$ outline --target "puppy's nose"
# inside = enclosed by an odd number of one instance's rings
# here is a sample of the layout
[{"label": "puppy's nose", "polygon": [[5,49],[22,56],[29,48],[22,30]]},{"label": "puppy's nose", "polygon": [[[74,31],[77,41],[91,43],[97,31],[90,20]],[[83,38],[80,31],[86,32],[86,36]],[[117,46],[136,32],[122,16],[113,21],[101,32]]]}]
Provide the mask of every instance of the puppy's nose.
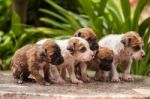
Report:
[{"label": "puppy's nose", "polygon": [[95,45],[96,51],[99,47],[98,43],[97,42]]},{"label": "puppy's nose", "polygon": [[92,57],[93,59],[95,55],[94,54],[93,52],[91,56],[92,56]]},{"label": "puppy's nose", "polygon": [[142,55],[142,58],[146,57],[144,56],[146,55]]},{"label": "puppy's nose", "polygon": [[142,58],[146,57],[145,56],[145,52],[143,51],[140,53],[142,54]]}]

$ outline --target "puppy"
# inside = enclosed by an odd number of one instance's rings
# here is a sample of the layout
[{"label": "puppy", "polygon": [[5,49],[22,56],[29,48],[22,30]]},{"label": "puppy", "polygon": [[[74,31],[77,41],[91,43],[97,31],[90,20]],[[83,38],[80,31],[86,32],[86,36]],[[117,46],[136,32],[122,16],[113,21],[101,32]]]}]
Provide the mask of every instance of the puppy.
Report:
[{"label": "puppy", "polygon": [[[45,81],[49,82],[50,81],[49,76],[49,64],[58,65],[62,64],[64,62],[64,58],[62,57],[60,47],[52,40],[48,40],[41,46],[39,46],[35,44],[29,44],[17,50],[12,58],[11,64],[13,75],[14,78],[18,80],[16,81],[20,84],[24,82],[29,80],[28,76],[31,74],[39,84],[44,85],[46,84]],[[43,78],[39,73],[40,68],[41,69],[43,69],[44,73],[44,80]]]},{"label": "puppy", "polygon": [[77,30],[74,35],[74,37],[80,37],[88,41],[89,45],[91,50],[94,51],[98,49],[99,47],[97,42],[96,41],[96,36],[94,32],[91,28],[82,28],[78,30]]},{"label": "puppy", "polygon": [[113,51],[114,54],[112,68],[112,81],[114,82],[118,82],[120,81],[118,73],[116,67],[117,69],[117,64],[123,64],[125,67],[123,78],[124,80],[128,81],[132,81],[133,79],[130,74],[130,72],[132,61],[133,58],[138,60],[143,58],[145,55],[145,53],[143,49],[142,48],[144,44],[143,45],[143,41],[142,39],[138,34],[138,33],[131,31],[124,34],[116,35],[110,35],[106,36],[103,38],[98,42],[100,46],[109,48],[109,49]]},{"label": "puppy", "polygon": [[[89,45],[87,41],[79,37],[72,37],[72,38],[65,40],[58,40],[56,41],[57,43],[60,47],[62,52],[61,52],[64,58],[64,63],[58,66],[60,70],[60,74],[65,80],[66,78],[66,70],[68,71],[70,79],[71,79],[71,82],[76,84],[78,83],[82,83],[82,81],[77,79],[75,75],[74,68],[75,64],[76,66],[76,61],[81,62],[90,61],[93,57],[93,52],[90,50]],[[37,43],[37,44],[41,44],[47,40],[43,40],[38,42]]]},{"label": "puppy", "polygon": [[113,51],[107,48],[103,47],[99,47],[99,49],[98,49],[96,54],[94,58],[94,59],[88,62],[87,63],[89,69],[96,71],[94,78],[94,80],[100,81],[103,80],[107,80],[107,79],[109,75],[108,74],[110,73],[112,65],[113,59]]},{"label": "puppy", "polygon": [[[88,42],[89,45],[91,50],[95,53],[98,49],[99,47],[97,42],[96,41],[96,36],[94,32],[91,28],[82,28],[78,30],[77,30],[74,35],[76,37],[80,37],[84,39]],[[87,74],[87,64],[84,62],[77,62],[75,63],[79,63],[75,66],[76,68],[75,67],[76,75],[79,75],[77,76],[85,82],[89,82],[90,81],[86,74]]]}]

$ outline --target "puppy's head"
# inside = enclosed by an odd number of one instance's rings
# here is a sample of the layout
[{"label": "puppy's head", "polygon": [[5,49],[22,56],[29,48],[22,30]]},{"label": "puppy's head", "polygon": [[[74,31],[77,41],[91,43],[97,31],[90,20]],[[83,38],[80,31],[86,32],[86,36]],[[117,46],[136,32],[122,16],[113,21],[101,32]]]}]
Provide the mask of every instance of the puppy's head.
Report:
[{"label": "puppy's head", "polygon": [[94,55],[94,53],[90,50],[89,45],[87,41],[79,37],[73,37],[69,39],[68,43],[67,50],[69,50],[72,55],[79,61],[91,61],[89,60],[93,59]]},{"label": "puppy's head", "polygon": [[89,28],[82,28],[78,30],[77,30],[75,34],[73,35],[76,37],[80,37],[88,41],[89,45],[90,45],[90,49],[93,50],[93,51],[98,49],[98,43],[96,41],[96,36],[93,30]]},{"label": "puppy's head", "polygon": [[110,71],[112,66],[113,58],[113,51],[109,49],[104,47],[100,47],[97,52],[95,56],[95,58],[99,63],[100,70],[101,69],[106,71]]},{"label": "puppy's head", "polygon": [[64,62],[64,58],[62,57],[60,47],[55,43],[57,42],[53,42],[55,41],[48,39],[50,40],[48,40],[45,42],[44,43],[41,47],[39,52],[40,54],[40,56],[45,57],[49,63],[53,64],[54,65],[58,65]]},{"label": "puppy's head", "polygon": [[138,33],[131,31],[129,32],[127,32],[123,37],[121,41],[124,45],[126,49],[130,52],[131,52],[131,53],[133,57],[133,58],[138,60],[144,58],[145,54],[144,50],[142,48],[144,45],[142,38],[140,37]]}]

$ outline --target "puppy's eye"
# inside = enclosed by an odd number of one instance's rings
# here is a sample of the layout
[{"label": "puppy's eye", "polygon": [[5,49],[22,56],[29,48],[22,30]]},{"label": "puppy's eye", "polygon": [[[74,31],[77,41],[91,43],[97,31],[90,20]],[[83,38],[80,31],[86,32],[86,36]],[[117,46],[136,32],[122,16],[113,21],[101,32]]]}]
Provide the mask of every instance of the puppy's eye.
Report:
[{"label": "puppy's eye", "polygon": [[104,58],[99,59],[102,61],[108,61]]},{"label": "puppy's eye", "polygon": [[85,46],[84,48],[83,46],[80,50],[81,52],[85,52],[86,50]]},{"label": "puppy's eye", "polygon": [[112,63],[113,59],[103,58],[101,59],[100,60],[107,63]]},{"label": "puppy's eye", "polygon": [[133,47],[132,47],[134,51],[138,51],[142,48],[138,45]]}]

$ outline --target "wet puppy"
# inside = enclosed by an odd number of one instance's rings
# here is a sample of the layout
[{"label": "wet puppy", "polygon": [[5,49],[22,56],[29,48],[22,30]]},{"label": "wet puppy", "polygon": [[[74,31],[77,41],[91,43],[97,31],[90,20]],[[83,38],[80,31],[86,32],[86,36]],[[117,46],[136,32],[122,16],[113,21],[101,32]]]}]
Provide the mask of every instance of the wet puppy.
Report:
[{"label": "wet puppy", "polygon": [[[82,28],[78,30],[77,30],[74,35],[76,37],[80,37],[86,40],[86,42],[87,40],[90,47],[91,50],[95,53],[99,47],[97,42],[96,41],[96,36],[94,32],[91,28]],[[85,82],[89,82],[89,79],[86,74],[87,74],[87,64],[84,62],[79,62],[81,63],[77,62],[79,63],[75,66],[76,68],[75,67],[76,75],[79,75],[77,76]],[[82,77],[79,77],[80,76]]]},{"label": "wet puppy", "polygon": [[128,81],[132,81],[133,79],[130,74],[130,72],[132,61],[133,58],[138,60],[143,58],[145,55],[145,53],[143,49],[142,48],[144,44],[143,45],[143,40],[141,38],[138,34],[138,33],[131,31],[124,34],[116,35],[110,35],[106,36],[99,41],[99,45],[103,47],[106,47],[112,50],[113,50],[114,55],[113,59],[112,72],[112,81],[114,82],[118,82],[120,81],[119,76],[117,70],[117,65],[119,64],[123,64],[125,67],[123,78],[124,80]]},{"label": "wet puppy", "polygon": [[96,71],[94,78],[94,80],[100,81],[107,80],[109,75],[108,74],[110,73],[112,65],[113,59],[113,54],[112,50],[109,49],[104,47],[99,47],[99,49],[98,49],[94,58],[94,59],[88,62],[87,63],[89,69]]},{"label": "wet puppy", "polygon": [[[50,82],[49,75],[49,68],[50,68],[49,64],[55,65],[59,65],[64,62],[64,58],[62,57],[60,47],[52,40],[48,40],[41,46],[39,46],[35,44],[29,44],[17,50],[12,58],[11,64],[13,75],[13,76],[17,81],[17,82],[21,84],[22,83],[25,81],[29,81],[30,79],[28,77],[30,74],[35,78],[36,82],[42,85],[44,85],[47,83],[44,81]],[[43,69],[44,73],[44,80],[43,78],[39,73],[40,68],[41,69]]]},{"label": "wet puppy", "polygon": [[[76,84],[78,83],[82,83],[82,81],[77,79],[74,71],[74,67],[76,63],[77,62],[81,62],[90,61],[93,57],[93,52],[90,50],[89,45],[87,41],[79,37],[72,37],[72,38],[65,40],[58,40],[56,41],[59,46],[60,46],[62,55],[63,55],[64,59],[64,63],[58,66],[59,67],[61,76],[65,79],[66,79],[66,70],[68,71],[71,82]],[[38,44],[41,44],[46,41],[44,40],[40,41],[39,40]]]}]

